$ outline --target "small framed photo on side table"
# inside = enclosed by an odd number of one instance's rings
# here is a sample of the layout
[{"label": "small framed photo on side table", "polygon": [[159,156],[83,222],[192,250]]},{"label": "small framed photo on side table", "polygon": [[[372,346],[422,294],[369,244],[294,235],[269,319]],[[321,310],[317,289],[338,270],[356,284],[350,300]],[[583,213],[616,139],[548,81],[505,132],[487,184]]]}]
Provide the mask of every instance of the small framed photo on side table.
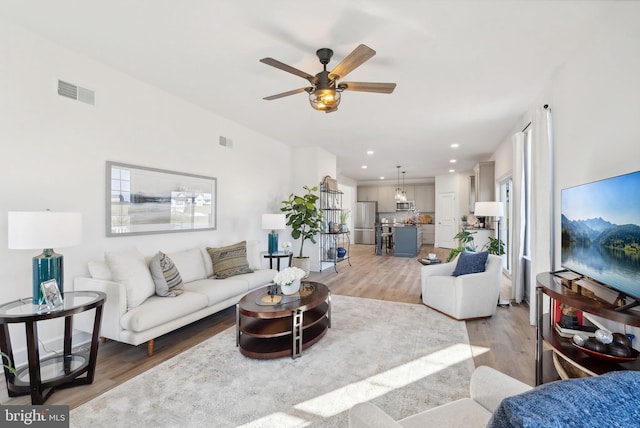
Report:
[{"label": "small framed photo on side table", "polygon": [[63,304],[62,296],[58,287],[56,279],[52,279],[41,283],[41,287],[44,298],[47,306],[52,309],[57,307]]}]

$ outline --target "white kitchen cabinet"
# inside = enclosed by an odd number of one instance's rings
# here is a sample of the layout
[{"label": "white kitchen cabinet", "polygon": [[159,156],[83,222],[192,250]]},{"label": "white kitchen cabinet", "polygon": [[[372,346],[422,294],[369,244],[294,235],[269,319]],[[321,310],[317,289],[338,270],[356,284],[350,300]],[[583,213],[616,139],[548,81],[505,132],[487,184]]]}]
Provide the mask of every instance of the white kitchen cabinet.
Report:
[{"label": "white kitchen cabinet", "polygon": [[357,186],[357,201],[378,201],[378,187],[374,186]]},{"label": "white kitchen cabinet", "polygon": [[427,224],[421,226],[422,230],[422,243],[425,245],[434,245],[435,243],[435,224]]},{"label": "white kitchen cabinet", "polygon": [[378,188],[378,212],[396,212],[395,197],[395,186],[382,186]]},{"label": "white kitchen cabinet", "polygon": [[416,206],[416,210],[422,213],[435,213],[435,184],[425,184],[421,185],[414,185],[414,193]]},{"label": "white kitchen cabinet", "polygon": [[474,167],[475,179],[475,202],[488,202],[495,201],[495,182],[494,161],[489,162],[480,162]]}]

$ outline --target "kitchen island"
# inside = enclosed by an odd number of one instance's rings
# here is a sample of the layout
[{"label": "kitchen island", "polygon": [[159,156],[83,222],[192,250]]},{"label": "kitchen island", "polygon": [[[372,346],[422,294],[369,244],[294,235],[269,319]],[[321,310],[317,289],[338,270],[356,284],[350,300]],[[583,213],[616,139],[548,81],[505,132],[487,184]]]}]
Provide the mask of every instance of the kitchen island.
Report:
[{"label": "kitchen island", "polygon": [[415,225],[394,224],[394,256],[399,257],[415,257],[418,255],[422,241],[422,228]]}]

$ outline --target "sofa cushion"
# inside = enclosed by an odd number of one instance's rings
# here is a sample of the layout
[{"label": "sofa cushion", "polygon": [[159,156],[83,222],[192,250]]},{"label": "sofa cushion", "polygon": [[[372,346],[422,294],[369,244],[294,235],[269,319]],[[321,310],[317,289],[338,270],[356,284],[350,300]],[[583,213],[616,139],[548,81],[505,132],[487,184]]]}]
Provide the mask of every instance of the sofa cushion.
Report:
[{"label": "sofa cushion", "polygon": [[174,297],[183,293],[184,285],[180,273],[171,258],[162,252],[158,252],[152,259],[149,266],[155,286],[156,294],[162,297]]},{"label": "sofa cushion", "polygon": [[243,274],[233,277],[235,278],[245,280],[248,282],[248,290],[252,290],[266,285],[271,283],[277,273],[277,270],[269,269],[262,269],[260,270],[255,270],[250,274]]},{"label": "sofa cushion", "polygon": [[247,257],[246,242],[242,240],[242,242],[229,246],[217,248],[212,248],[208,247],[207,250],[213,263],[214,277],[218,279],[222,279],[241,274],[254,272],[249,267]]},{"label": "sofa cushion", "polygon": [[202,309],[208,306],[207,297],[199,293],[192,293],[186,290],[183,294],[171,299],[155,296],[148,298],[144,305],[139,306],[130,310],[121,317],[120,324],[123,329],[138,332],[144,331],[157,326],[165,324]]},{"label": "sofa cushion", "polygon": [[185,284],[185,290],[206,296],[208,306],[216,304],[232,297],[237,296],[238,299],[249,290],[247,281],[243,279],[238,279],[238,276],[234,276],[226,279],[207,279],[195,281]]},{"label": "sofa cushion", "polygon": [[478,253],[463,251],[460,255],[457,262],[456,267],[451,276],[456,276],[484,272],[488,256],[488,252],[486,251]]},{"label": "sofa cushion", "polygon": [[207,276],[204,263],[201,252],[199,248],[198,248],[172,253],[167,254],[176,266],[182,278],[183,282],[187,283],[192,281],[206,278]]},{"label": "sofa cushion", "polygon": [[89,273],[92,278],[111,281],[113,278],[112,273],[110,269],[106,262],[102,261],[88,261],[88,267]]},{"label": "sofa cushion", "polygon": [[426,426],[441,427],[449,427],[453,426],[462,427],[486,426],[490,419],[492,414],[486,409],[471,398],[463,398],[408,417],[399,421],[400,425],[405,428],[421,428]]},{"label": "sofa cushion", "polygon": [[126,251],[105,253],[105,259],[113,276],[113,280],[121,283],[125,286],[127,297],[127,306],[129,309],[137,307],[141,304],[149,297],[155,295],[155,286],[148,267],[142,254],[135,248]]}]

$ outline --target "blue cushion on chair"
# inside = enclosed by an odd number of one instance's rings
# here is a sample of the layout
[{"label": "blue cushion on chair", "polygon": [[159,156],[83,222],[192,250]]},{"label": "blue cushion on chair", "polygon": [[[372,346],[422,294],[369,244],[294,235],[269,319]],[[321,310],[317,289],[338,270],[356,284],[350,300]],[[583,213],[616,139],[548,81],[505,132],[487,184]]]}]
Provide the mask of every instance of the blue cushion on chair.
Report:
[{"label": "blue cushion on chair", "polygon": [[458,258],[457,264],[452,276],[457,276],[475,273],[484,272],[489,253],[486,251],[478,253],[463,251]]}]

